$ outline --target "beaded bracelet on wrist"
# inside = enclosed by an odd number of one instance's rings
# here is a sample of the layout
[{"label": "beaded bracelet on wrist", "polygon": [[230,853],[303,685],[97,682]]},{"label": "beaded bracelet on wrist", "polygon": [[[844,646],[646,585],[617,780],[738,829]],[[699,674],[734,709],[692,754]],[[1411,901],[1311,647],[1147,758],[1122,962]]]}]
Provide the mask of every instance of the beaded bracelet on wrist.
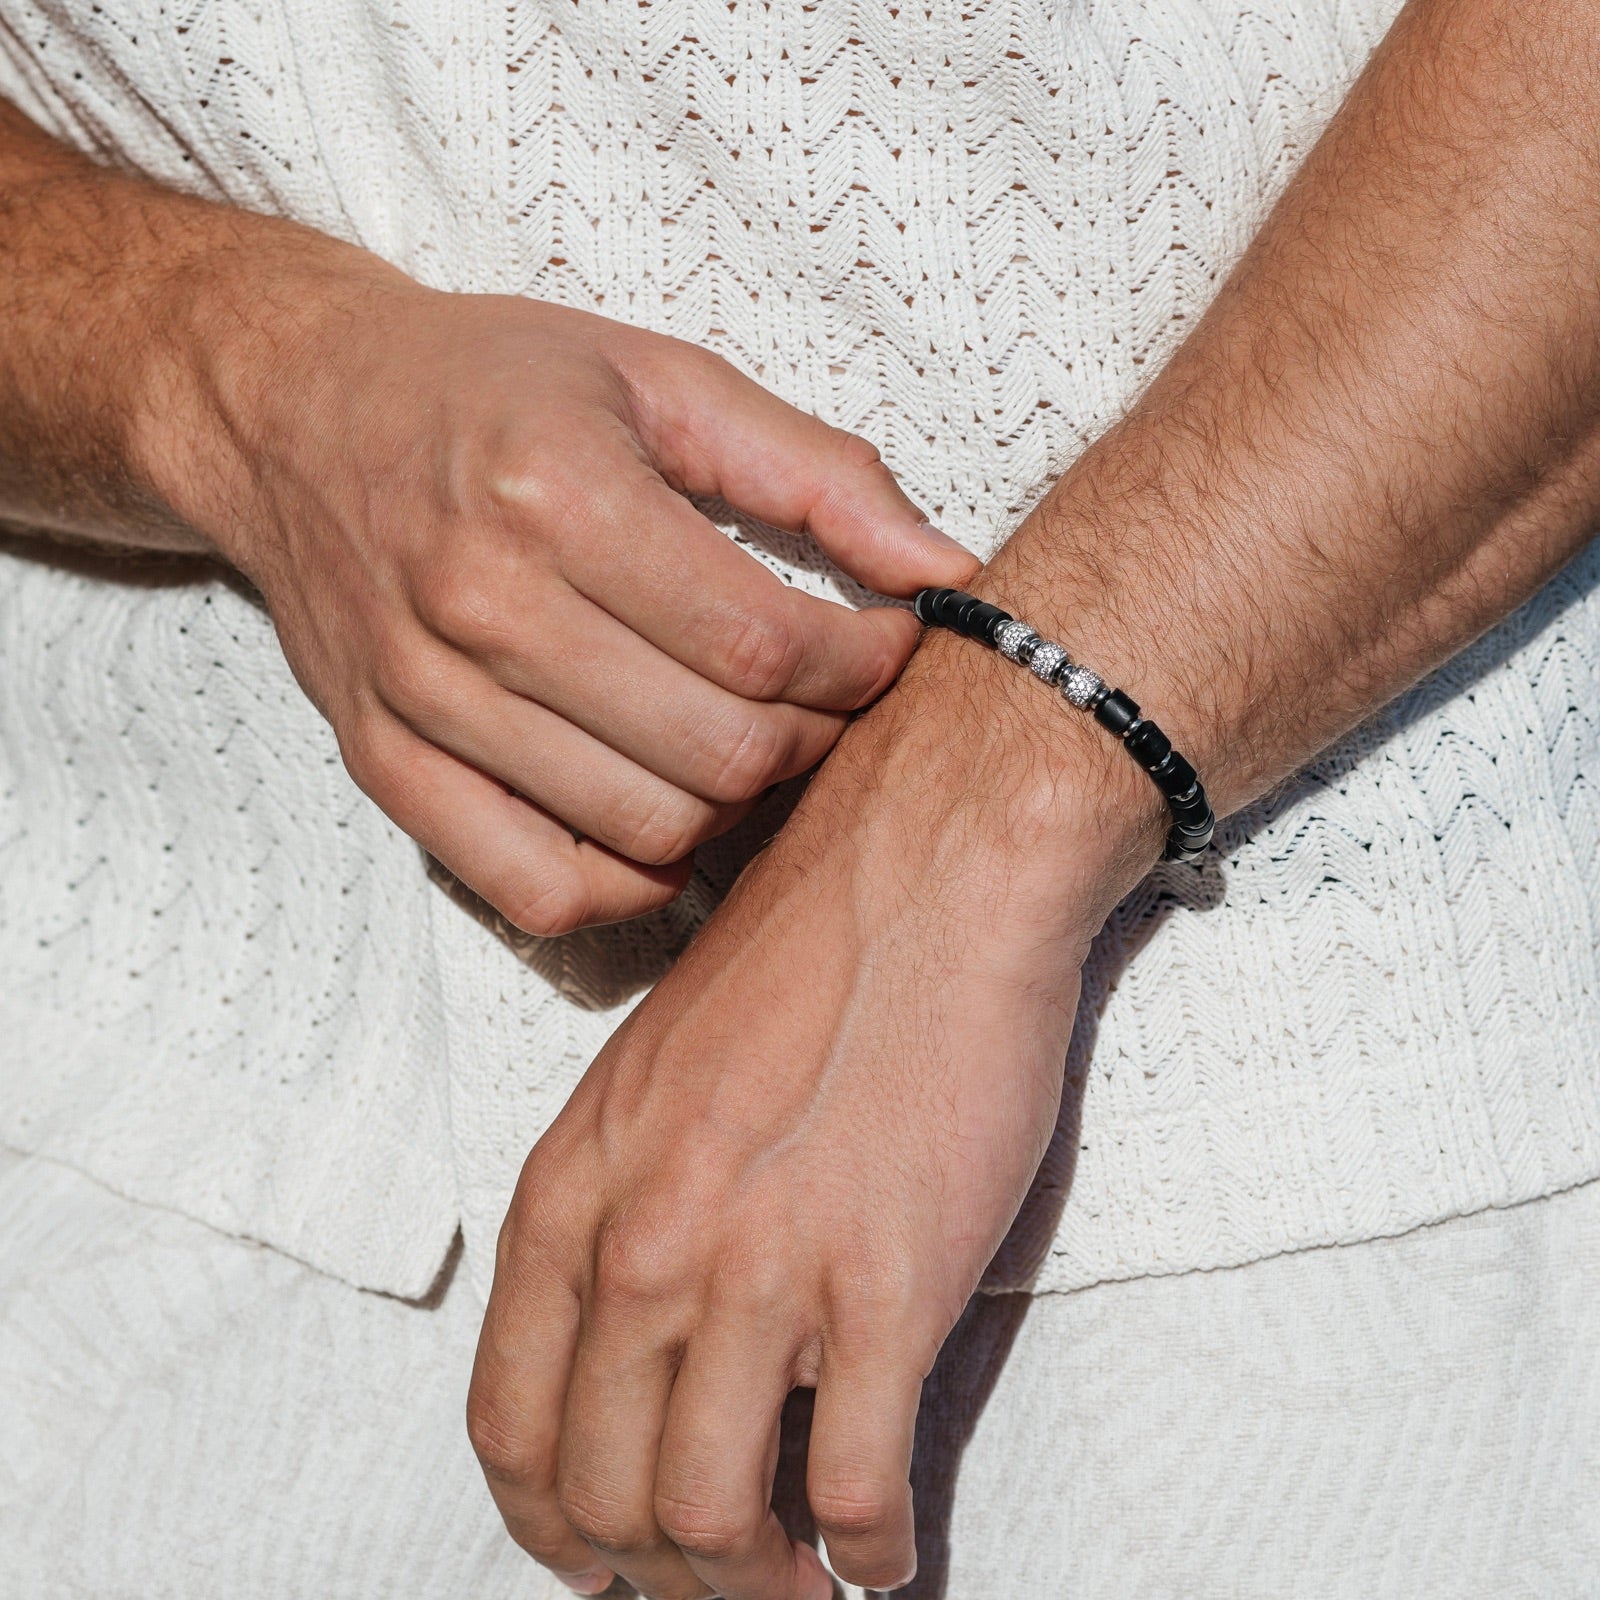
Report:
[{"label": "beaded bracelet on wrist", "polygon": [[1121,690],[1107,686],[1091,669],[1072,660],[1064,646],[1041,637],[1034,629],[1002,609],[960,590],[924,589],[915,597],[915,612],[923,624],[941,626],[989,644],[1010,659],[1025,666],[1077,708],[1091,712],[1099,723],[1119,738],[1136,762],[1148,773],[1167,801],[1173,819],[1162,858],[1187,862],[1198,858],[1212,841],[1215,825],[1214,813],[1193,766],[1176,751],[1158,725],[1141,715],[1139,706]]}]

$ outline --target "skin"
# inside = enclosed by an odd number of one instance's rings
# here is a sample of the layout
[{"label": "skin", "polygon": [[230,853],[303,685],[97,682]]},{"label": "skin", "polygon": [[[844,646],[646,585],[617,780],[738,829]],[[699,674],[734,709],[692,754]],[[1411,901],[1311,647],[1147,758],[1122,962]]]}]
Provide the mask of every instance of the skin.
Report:
[{"label": "skin", "polygon": [[[504,1228],[469,1401],[469,1428],[512,1536],[582,1592],[620,1572],[649,1596],[822,1600],[829,1580],[814,1550],[789,1541],[769,1510],[780,1405],[791,1386],[816,1387],[807,1490],[835,1572],[869,1589],[904,1584],[916,1565],[908,1461],[920,1383],[1019,1205],[1055,1120],[1083,953],[1109,911],[1158,858],[1166,822],[1155,787],[1089,718],[1051,704],[1029,675],[971,641],[931,634],[895,687],[849,729],[779,838],[754,862],[698,940],[610,1041],[528,1161]],[[1248,802],[1513,609],[1588,541],[1600,518],[1600,18],[1590,0],[1414,0],[1205,318],[1126,418],[1086,454],[970,588],[1019,613],[1133,694],[1199,768],[1222,815]]]},{"label": "skin", "polygon": [[[609,1042],[526,1165],[504,1228],[469,1400],[468,1427],[512,1536],[577,1589],[595,1592],[619,1572],[650,1596],[821,1600],[829,1581],[815,1550],[790,1541],[769,1510],[780,1406],[793,1386],[816,1388],[807,1491],[836,1572],[868,1588],[905,1583],[916,1564],[907,1461],[921,1380],[1022,1199],[1055,1120],[1082,959],[1108,912],[1157,859],[1166,825],[1159,794],[1103,731],[981,646],[942,634],[924,640],[895,686],[849,726],[782,833],[757,859],[687,953]],[[1585,544],[1600,510],[1600,24],[1590,0],[1413,0],[1205,319],[1128,415],[1086,454],[969,588],[1007,605],[1132,692],[1203,774],[1220,815],[1244,805],[1513,609]]]},{"label": "skin", "polygon": [[848,574],[888,595],[972,577],[977,561],[924,522],[869,442],[789,406],[707,350],[575,310],[511,297],[436,293],[365,252],[290,223],[203,203],[91,166],[0,104],[0,517],[26,531],[221,556],[261,590],[299,683],[333,726],[351,776],[404,829],[521,928],[546,935],[636,915],[668,902],[688,880],[694,846],[731,826],[770,785],[813,767],[835,743],[851,711],[875,699],[901,670],[919,630],[903,608],[846,608],[799,593],[723,535],[685,496],[717,496],[761,520],[810,535]]}]

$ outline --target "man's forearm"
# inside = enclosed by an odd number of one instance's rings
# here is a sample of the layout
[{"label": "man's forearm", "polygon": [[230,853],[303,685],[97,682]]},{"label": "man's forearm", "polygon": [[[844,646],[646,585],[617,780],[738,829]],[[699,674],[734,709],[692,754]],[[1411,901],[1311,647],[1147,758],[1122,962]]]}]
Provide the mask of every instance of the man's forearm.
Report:
[{"label": "man's forearm", "polygon": [[295,224],[183,196],[136,177],[97,167],[42,132],[14,108],[0,101],[0,524],[146,548],[211,551],[174,502],[227,499],[228,454],[219,437],[195,448],[212,417],[205,387],[218,371],[244,365],[236,359],[252,342],[283,336],[297,321],[296,286],[329,282],[350,269],[393,274],[378,258]]},{"label": "man's forearm", "polygon": [[[1593,530],[1600,497],[1600,11],[1586,0],[1553,0],[1532,10],[1501,0],[1414,0],[1207,315],[1127,417],[1089,450],[971,587],[1060,639],[1107,680],[1125,686],[1199,769],[1221,814],[1245,804],[1514,608],[1578,550]],[[973,715],[1011,704],[1072,769],[1102,732],[1080,718],[1038,716],[1035,683],[991,660]],[[969,643],[930,636],[907,676],[972,673]],[[1153,792],[1139,811],[1144,868],[1161,837],[1161,807]]]}]

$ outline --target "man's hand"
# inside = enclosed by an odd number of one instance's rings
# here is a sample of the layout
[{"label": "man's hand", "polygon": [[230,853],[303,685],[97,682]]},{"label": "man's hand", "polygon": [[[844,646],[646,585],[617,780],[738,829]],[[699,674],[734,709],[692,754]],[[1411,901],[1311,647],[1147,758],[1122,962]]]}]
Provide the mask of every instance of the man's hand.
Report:
[{"label": "man's hand", "polygon": [[[752,866],[703,935],[612,1039],[528,1161],[505,1224],[469,1402],[471,1435],[512,1535],[581,1593],[603,1589],[613,1570],[661,1600],[718,1593],[736,1600],[823,1600],[833,1590],[813,1550],[789,1540],[770,1506],[781,1406],[792,1387],[815,1386],[807,1496],[837,1573],[870,1589],[906,1583],[916,1564],[907,1469],[921,1381],[1022,1201],[1056,1121],[1081,963],[1089,938],[1127,881],[1160,850],[1162,802],[1148,781],[1091,726],[1030,740],[1023,715],[1060,716],[1034,681],[1008,710],[995,685],[1011,664],[969,649],[921,673],[852,727],[782,834]],[[902,796],[949,792],[930,778],[956,761],[982,775],[956,802],[906,808]],[[1081,805],[1069,795],[1088,772],[1104,783]]]},{"label": "man's hand", "polygon": [[[905,1469],[918,1381],[1018,1205],[1054,1116],[1082,951],[1113,903],[1157,857],[1164,820],[1156,790],[1103,730],[978,644],[944,635],[928,639],[897,686],[844,737],[787,829],[596,1063],[529,1163],[507,1222],[472,1391],[472,1432],[512,1532],[558,1572],[600,1583],[610,1563],[655,1596],[820,1597],[823,1578],[808,1553],[788,1547],[768,1509],[778,1409],[790,1384],[818,1385],[809,1491],[840,1573],[874,1586],[903,1580],[912,1564]],[[1246,803],[1515,607],[1592,536],[1600,503],[1600,17],[1591,0],[1414,0],[1216,303],[1130,415],[1090,451],[970,588],[1020,614],[1137,698],[1199,771],[1222,815]]]},{"label": "man's hand", "polygon": [[[435,294],[387,272],[338,279],[273,348],[268,379],[257,334],[219,354],[214,330],[195,327],[184,343],[202,359],[211,405],[195,436],[213,453],[198,469],[191,443],[163,473],[188,524],[204,528],[263,592],[298,680],[334,727],[350,774],[401,827],[524,930],[547,935],[637,915],[669,901],[689,877],[693,847],[732,825],[769,786],[815,765],[835,743],[849,711],[876,699],[901,669],[919,631],[908,612],[881,606],[855,611],[794,589],[714,527],[684,495],[715,495],[773,525],[810,533],[842,568],[875,590],[904,596],[935,572],[973,574],[975,558],[926,529],[871,445],[782,402],[718,357],[686,343],[577,311],[508,297]],[[228,461],[215,463],[218,434],[228,439]]]},{"label": "man's hand", "polygon": [[0,514],[63,531],[220,552],[262,590],[299,683],[332,724],[351,775],[396,822],[516,924],[541,935],[636,915],[669,901],[688,878],[693,847],[732,824],[769,785],[812,767],[837,739],[849,712],[877,697],[902,668],[919,630],[905,610],[838,606],[791,588],[699,514],[686,495],[713,496],[780,528],[808,533],[850,576],[885,594],[972,577],[976,559],[925,525],[869,443],[783,403],[719,357],[687,343],[539,301],[429,291],[368,253],[288,223],[203,204],[88,165],[0,109]]}]

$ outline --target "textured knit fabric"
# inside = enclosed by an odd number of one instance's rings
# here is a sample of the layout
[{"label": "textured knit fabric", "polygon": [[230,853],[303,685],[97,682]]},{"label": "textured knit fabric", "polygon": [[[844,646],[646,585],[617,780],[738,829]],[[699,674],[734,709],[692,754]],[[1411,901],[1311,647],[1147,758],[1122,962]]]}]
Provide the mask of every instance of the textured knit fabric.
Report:
[{"label": "textured knit fabric", "polygon": [[[1293,1254],[1235,1269],[1097,1286],[1071,1295],[979,1299],[958,1327],[926,1388],[914,1464],[921,1574],[905,1600],[1572,1600],[1600,1591],[1600,1183],[1571,1193],[1418,1230],[1400,1239]],[[0,1592],[38,1600],[558,1600],[568,1595],[506,1538],[467,1445],[462,1415],[479,1304],[459,1278],[431,1310],[360,1292],[269,1252],[109,1195],[75,1173],[36,1162],[0,1174]],[[798,1437],[780,1467],[778,1500],[797,1535]]]},{"label": "textured knit fabric", "polygon": [[[0,89],[81,148],[203,194],[294,216],[374,248],[433,285],[544,296],[671,332],[720,350],[786,398],[869,436],[938,522],[984,553],[1131,397],[1191,324],[1396,9],[1396,0],[1011,0],[892,8],[867,0],[518,0],[0,0]],[[415,852],[353,791],[250,599],[214,576],[136,581],[13,555],[0,564],[0,1047],[7,1059],[0,1137],[77,1163],[120,1189],[265,1240],[361,1283],[416,1294],[430,1281],[459,1215],[479,1281],[517,1164],[592,1055],[720,895],[772,813],[708,850],[685,901],[636,925],[554,941],[501,938],[428,881]],[[1592,548],[1524,609],[1274,795],[1223,825],[1214,857],[1158,869],[1113,917],[1089,960],[1061,1133],[990,1283],[1058,1289],[1361,1239],[1554,1191],[1600,1174],[1600,806],[1600,549]],[[860,600],[798,541],[722,517],[731,534],[812,592]]]}]

